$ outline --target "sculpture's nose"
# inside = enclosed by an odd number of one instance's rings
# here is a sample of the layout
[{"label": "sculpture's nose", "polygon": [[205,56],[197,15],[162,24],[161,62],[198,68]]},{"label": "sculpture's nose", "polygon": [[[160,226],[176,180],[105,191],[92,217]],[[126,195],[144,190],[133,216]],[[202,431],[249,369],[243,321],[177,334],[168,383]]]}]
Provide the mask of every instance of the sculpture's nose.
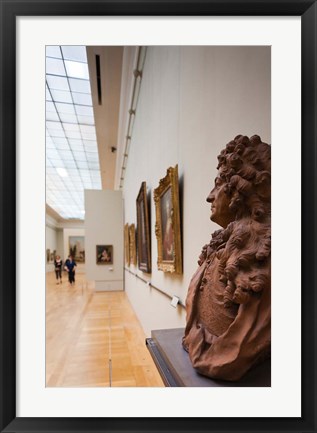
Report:
[{"label": "sculpture's nose", "polygon": [[206,199],[207,202],[211,203],[213,202],[215,198],[214,189],[209,193],[209,194]]}]

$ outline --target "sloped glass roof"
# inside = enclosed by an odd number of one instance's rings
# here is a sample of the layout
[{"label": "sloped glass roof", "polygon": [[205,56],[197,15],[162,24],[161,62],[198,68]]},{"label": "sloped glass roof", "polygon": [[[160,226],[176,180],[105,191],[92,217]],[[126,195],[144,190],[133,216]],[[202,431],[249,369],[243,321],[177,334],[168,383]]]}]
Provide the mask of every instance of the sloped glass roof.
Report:
[{"label": "sloped glass roof", "polygon": [[84,189],[101,189],[101,177],[90,86],[86,50],[86,46],[46,46],[46,203],[65,219],[84,219]]}]

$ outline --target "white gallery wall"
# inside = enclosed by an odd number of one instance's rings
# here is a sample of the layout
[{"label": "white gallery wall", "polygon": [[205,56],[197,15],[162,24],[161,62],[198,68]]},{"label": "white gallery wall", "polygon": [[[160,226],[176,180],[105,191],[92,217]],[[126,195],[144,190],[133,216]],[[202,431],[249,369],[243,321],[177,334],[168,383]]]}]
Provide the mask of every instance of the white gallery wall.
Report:
[{"label": "white gallery wall", "polygon": [[[136,199],[142,181],[146,181],[151,200],[152,274],[146,274],[131,265],[130,269],[171,296],[177,295],[184,304],[190,280],[197,266],[197,260],[203,245],[209,243],[211,234],[218,226],[210,221],[210,204],[205,201],[216,177],[217,156],[229,141],[239,134],[251,136],[257,133],[266,143],[271,143],[271,74],[270,47],[167,47],[148,47],[145,62],[140,93],[124,182],[123,190],[125,211],[125,223],[136,223]],[[155,234],[155,212],[153,191],[165,175],[167,168],[178,164],[180,184],[183,266],[182,276],[157,271],[157,244]],[[125,270],[125,289],[147,335],[154,329],[181,327],[185,326],[185,310],[180,305],[175,309],[170,304],[170,299],[136,278]]]},{"label": "white gallery wall", "polygon": [[[121,191],[103,190],[85,190],[85,240],[86,262],[86,278],[90,281],[95,281],[95,291],[102,291],[123,290],[123,200]],[[96,245],[113,245],[113,264],[105,264],[101,265],[96,263]]]},{"label": "white gallery wall", "polygon": [[62,229],[58,227],[57,221],[50,215],[46,215],[46,224],[45,228],[46,232],[45,237],[45,254],[46,272],[54,271],[54,264],[51,262],[47,262],[46,251],[48,248],[52,254],[56,250],[56,254],[63,255],[63,233]]},{"label": "white gallery wall", "polygon": [[[57,240],[58,233],[57,229],[46,223],[46,251],[48,248],[52,254],[54,250],[57,251],[58,238]],[[46,265],[46,272],[50,272],[54,270],[54,263],[49,262],[49,264],[45,259]]]}]

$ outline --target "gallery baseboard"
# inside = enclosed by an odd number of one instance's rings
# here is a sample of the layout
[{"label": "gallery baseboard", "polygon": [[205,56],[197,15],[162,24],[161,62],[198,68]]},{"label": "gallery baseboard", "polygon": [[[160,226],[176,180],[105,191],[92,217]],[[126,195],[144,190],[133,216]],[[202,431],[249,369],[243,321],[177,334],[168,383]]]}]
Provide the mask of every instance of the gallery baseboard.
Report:
[{"label": "gallery baseboard", "polygon": [[105,280],[103,281],[95,281],[95,291],[123,291],[123,282],[122,280],[118,280],[110,281]]}]

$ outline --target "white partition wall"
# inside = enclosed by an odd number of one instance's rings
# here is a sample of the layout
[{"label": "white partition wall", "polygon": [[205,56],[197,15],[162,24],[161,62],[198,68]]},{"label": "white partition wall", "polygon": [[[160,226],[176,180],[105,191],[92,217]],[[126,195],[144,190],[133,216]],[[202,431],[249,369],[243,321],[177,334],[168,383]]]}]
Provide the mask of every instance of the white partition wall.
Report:
[{"label": "white partition wall", "polygon": [[[152,274],[145,274],[132,265],[129,269],[171,296],[175,295],[185,302],[189,282],[197,266],[197,260],[203,246],[210,241],[211,233],[220,227],[210,221],[210,204],[206,202],[206,198],[212,188],[217,171],[217,156],[229,141],[239,134],[251,136],[257,133],[266,143],[271,143],[271,47],[225,47],[218,46],[166,47],[148,47],[142,77],[142,81],[123,187],[125,206],[125,222],[136,223],[136,198],[142,181],[146,181],[151,200]],[[182,275],[173,275],[157,270],[157,245],[155,233],[155,210],[152,191],[159,185],[159,180],[165,176],[167,168],[178,164],[180,182],[183,270]],[[147,335],[153,330],[185,326],[185,311],[182,307],[172,308],[169,298],[132,276],[126,271],[126,291]]]},{"label": "white partition wall", "polygon": [[[49,248],[50,252],[49,255],[51,255],[55,249],[56,252],[57,251],[58,239],[58,233],[57,229],[51,226],[46,223],[46,252]],[[48,261],[46,256],[46,272],[50,272],[54,270],[54,264],[50,259],[50,257]]]},{"label": "white partition wall", "polygon": [[[85,190],[85,230],[86,276],[87,280],[95,281],[95,287],[96,291],[102,291],[123,290],[123,212],[122,195],[121,191],[101,190]],[[97,264],[96,259],[96,249],[97,245],[112,245],[113,249],[113,264]]]}]

